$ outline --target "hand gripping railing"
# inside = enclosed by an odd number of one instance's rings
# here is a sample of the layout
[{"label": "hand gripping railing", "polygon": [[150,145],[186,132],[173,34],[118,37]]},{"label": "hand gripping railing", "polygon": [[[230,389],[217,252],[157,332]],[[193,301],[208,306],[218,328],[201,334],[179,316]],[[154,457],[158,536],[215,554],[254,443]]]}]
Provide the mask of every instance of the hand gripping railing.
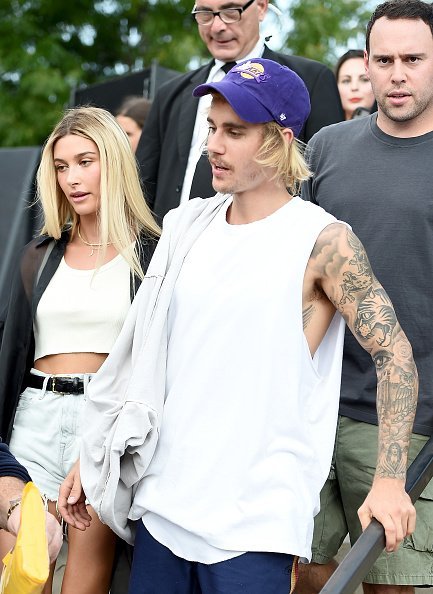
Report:
[{"label": "hand gripping railing", "polygon": [[[385,539],[383,525],[374,519],[361,535],[320,592],[320,594],[353,594],[377,558],[385,547]],[[407,471],[406,490],[411,498],[412,502],[416,501],[433,476],[433,437],[430,437]]]}]

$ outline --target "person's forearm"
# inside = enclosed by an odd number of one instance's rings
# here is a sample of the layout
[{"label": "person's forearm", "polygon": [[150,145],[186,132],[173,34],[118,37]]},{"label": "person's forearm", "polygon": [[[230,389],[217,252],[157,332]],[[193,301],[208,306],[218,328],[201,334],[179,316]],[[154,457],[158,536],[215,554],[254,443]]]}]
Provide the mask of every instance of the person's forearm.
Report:
[{"label": "person's forearm", "polygon": [[410,441],[417,403],[418,391],[418,377],[416,365],[413,359],[411,347],[403,331],[397,323],[393,331],[393,340],[389,346],[376,353],[373,357],[376,367],[378,380],[377,387],[377,408],[379,427],[378,456],[376,472],[376,477],[405,479]]},{"label": "person's forearm", "polygon": [[0,477],[14,477],[20,479],[25,483],[31,481],[31,478],[28,473],[26,469],[18,462],[9,450],[8,446],[0,441]]},{"label": "person's forearm", "polygon": [[12,477],[0,477],[0,529],[6,529],[7,521],[7,514],[10,506],[10,502],[20,497],[21,497],[25,484],[22,480]]}]

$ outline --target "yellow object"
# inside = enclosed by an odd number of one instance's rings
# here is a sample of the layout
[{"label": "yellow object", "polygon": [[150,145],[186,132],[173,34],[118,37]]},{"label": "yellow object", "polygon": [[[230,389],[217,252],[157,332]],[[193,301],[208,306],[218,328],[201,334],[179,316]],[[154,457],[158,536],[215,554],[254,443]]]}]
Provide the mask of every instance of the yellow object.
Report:
[{"label": "yellow object", "polygon": [[3,562],[5,566],[0,583],[0,594],[40,594],[49,575],[49,565],[48,548],[45,523],[45,509],[39,492],[33,483],[29,482],[24,488],[21,505],[21,518],[20,527],[14,548],[4,557]]}]

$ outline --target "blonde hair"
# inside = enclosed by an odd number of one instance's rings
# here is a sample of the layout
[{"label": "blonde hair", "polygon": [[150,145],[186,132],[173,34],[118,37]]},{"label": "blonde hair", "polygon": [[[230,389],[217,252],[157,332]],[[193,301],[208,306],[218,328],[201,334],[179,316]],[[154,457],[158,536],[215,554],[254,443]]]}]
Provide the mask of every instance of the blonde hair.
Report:
[{"label": "blonde hair", "polygon": [[283,133],[284,128],[275,121],[271,121],[263,124],[263,142],[255,159],[258,164],[267,167],[275,169],[275,173],[271,179],[279,178],[291,194],[295,194],[299,192],[301,183],[306,180],[311,176],[311,172],[307,164],[303,155],[305,145],[300,141],[295,138],[289,144]]},{"label": "blonde hair", "polygon": [[101,171],[100,188],[100,204],[98,214],[100,240],[103,246],[99,258],[103,259],[107,246],[111,243],[124,256],[133,272],[142,278],[143,274],[139,259],[140,242],[137,241],[142,233],[156,237],[160,235],[160,229],[154,219],[145,201],[138,176],[137,164],[126,135],[113,116],[106,110],[90,106],[68,109],[45,143],[37,173],[37,198],[41,203],[44,216],[44,223],[40,233],[59,239],[63,230],[70,228],[72,238],[76,234],[79,218],[65,196],[58,183],[53,155],[56,142],[67,135],[76,135],[93,141],[98,147]]}]

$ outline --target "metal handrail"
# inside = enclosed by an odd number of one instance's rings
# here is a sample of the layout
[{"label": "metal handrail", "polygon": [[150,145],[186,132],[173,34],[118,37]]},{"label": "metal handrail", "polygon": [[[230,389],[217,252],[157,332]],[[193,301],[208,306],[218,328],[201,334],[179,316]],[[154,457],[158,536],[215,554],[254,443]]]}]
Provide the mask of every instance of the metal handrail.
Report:
[{"label": "metal handrail", "polygon": [[[374,518],[358,539],[320,592],[320,594],[352,594],[362,581],[377,558],[385,547],[385,539],[383,526]],[[416,501],[433,476],[433,437],[430,437],[408,469],[406,483],[406,490],[411,498],[412,502]]]}]

